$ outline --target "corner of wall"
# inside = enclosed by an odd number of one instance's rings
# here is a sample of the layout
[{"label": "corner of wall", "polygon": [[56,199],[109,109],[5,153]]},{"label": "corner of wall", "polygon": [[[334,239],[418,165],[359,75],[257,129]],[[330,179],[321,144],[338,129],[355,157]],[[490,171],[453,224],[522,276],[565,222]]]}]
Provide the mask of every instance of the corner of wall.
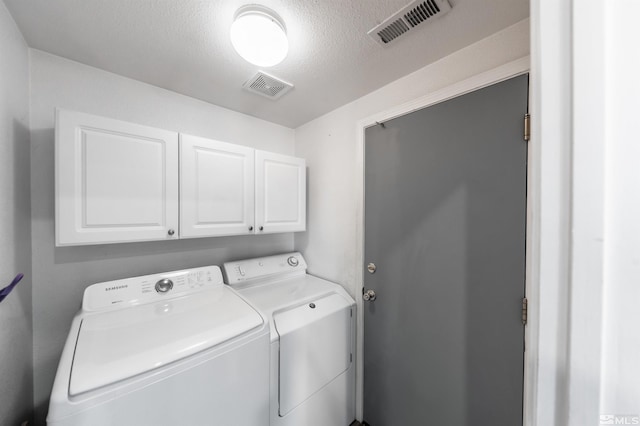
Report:
[{"label": "corner of wall", "polygon": [[0,224],[3,230],[3,237],[0,241],[0,287],[4,287],[18,273],[24,274],[24,278],[0,305],[0,345],[3,349],[0,370],[0,383],[3,400],[0,406],[0,424],[16,425],[33,419],[33,341],[32,298],[31,224],[30,169],[29,47],[5,4],[0,2],[0,61],[3,65],[0,81],[0,92],[3,93],[0,110],[0,198],[7,201],[6,207],[0,211]]}]

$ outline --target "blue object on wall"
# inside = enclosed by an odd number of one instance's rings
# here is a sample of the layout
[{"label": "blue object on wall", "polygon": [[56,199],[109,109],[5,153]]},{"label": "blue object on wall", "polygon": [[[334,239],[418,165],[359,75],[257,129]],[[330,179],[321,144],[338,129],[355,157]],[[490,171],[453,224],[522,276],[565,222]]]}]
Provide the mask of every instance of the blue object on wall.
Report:
[{"label": "blue object on wall", "polygon": [[16,285],[20,282],[24,275],[21,273],[19,273],[8,286],[0,290],[0,302],[1,302],[6,298]]}]

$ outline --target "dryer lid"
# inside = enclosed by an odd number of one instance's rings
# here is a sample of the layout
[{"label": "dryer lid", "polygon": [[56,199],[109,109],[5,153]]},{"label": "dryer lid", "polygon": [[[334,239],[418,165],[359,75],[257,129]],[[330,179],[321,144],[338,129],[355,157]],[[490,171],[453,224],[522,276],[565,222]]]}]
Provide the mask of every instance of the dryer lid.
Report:
[{"label": "dryer lid", "polygon": [[159,302],[85,316],[80,326],[71,372],[69,391],[70,395],[77,395],[166,365],[212,347],[249,331],[263,324],[263,318],[248,304],[226,287],[221,287]]}]

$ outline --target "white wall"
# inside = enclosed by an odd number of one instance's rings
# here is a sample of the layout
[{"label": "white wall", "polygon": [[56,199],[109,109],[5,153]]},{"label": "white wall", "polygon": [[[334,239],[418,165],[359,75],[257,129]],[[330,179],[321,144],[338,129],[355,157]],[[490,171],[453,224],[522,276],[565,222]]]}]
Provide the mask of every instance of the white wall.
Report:
[{"label": "white wall", "polygon": [[92,246],[55,248],[54,243],[54,108],[59,107],[91,113],[292,155],[295,147],[293,130],[142,83],[32,49],[31,54],[31,168],[33,268],[34,396],[36,411],[36,424],[43,424],[54,376],[61,351],[72,318],[79,308],[84,288],[92,283],[169,270],[221,263],[232,259],[266,255],[293,249],[293,234],[283,234]]},{"label": "white wall", "polygon": [[339,283],[355,296],[360,286],[355,280],[356,269],[363,266],[356,263],[356,204],[357,122],[367,117],[428,94],[488,70],[528,55],[529,51],[529,20],[524,20],[504,30],[463,49],[308,123],[296,129],[296,155],[307,159],[308,175],[308,209],[307,232],[295,236],[295,249],[303,252],[309,264],[309,272]]},{"label": "white wall", "polygon": [[637,43],[640,38],[640,29],[637,24],[637,18],[640,14],[640,3],[634,0],[623,0],[608,3],[607,18],[606,52],[607,94],[606,102],[607,112],[605,150],[605,191],[604,292],[601,414],[640,414],[640,310],[638,306],[640,299],[640,146],[638,142],[638,100],[640,96],[640,82],[638,78],[640,59]]},{"label": "white wall", "polygon": [[1,386],[0,425],[17,425],[31,417],[32,393],[31,255],[29,178],[29,118],[28,107],[29,85],[29,62],[27,45],[4,4],[0,2],[0,201],[0,228],[2,232],[0,239],[0,288],[6,287],[17,273],[24,273],[25,277],[15,290],[0,305],[0,382]]}]

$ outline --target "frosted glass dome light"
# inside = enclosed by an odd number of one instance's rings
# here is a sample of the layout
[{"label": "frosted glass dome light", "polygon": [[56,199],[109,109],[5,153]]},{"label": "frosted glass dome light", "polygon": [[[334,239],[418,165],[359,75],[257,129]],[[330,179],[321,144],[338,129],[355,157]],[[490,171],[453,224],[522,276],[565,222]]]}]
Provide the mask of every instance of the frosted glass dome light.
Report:
[{"label": "frosted glass dome light", "polygon": [[232,45],[241,57],[253,64],[262,67],[269,67],[278,64],[288,55],[288,42],[285,25],[281,18],[273,10],[257,5],[242,6],[236,13],[234,22],[231,27],[230,34]]}]

